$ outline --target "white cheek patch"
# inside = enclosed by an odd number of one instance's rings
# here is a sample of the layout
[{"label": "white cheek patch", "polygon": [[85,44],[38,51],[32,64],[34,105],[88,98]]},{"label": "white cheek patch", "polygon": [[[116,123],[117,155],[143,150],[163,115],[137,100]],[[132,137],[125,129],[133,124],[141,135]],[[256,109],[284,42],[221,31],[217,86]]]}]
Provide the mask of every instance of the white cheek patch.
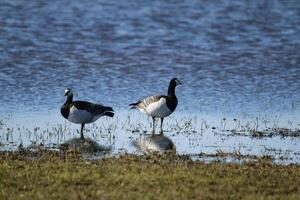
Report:
[{"label": "white cheek patch", "polygon": [[171,114],[172,112],[167,106],[165,98],[161,98],[159,101],[151,103],[145,108],[145,112],[150,116],[155,117],[165,117]]},{"label": "white cheek patch", "polygon": [[66,89],[64,92],[64,94],[68,96],[68,97],[72,95],[73,95],[73,94],[72,90]]}]

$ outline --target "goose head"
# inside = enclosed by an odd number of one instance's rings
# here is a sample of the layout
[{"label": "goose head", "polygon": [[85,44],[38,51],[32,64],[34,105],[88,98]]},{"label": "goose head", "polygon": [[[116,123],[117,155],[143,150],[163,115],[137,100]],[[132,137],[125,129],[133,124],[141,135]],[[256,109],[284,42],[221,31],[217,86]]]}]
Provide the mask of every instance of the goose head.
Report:
[{"label": "goose head", "polygon": [[179,79],[175,78],[174,78],[170,81],[170,85],[173,85],[175,87],[182,84]]},{"label": "goose head", "polygon": [[72,89],[68,88],[64,91],[64,96],[70,97],[73,96],[73,92]]}]

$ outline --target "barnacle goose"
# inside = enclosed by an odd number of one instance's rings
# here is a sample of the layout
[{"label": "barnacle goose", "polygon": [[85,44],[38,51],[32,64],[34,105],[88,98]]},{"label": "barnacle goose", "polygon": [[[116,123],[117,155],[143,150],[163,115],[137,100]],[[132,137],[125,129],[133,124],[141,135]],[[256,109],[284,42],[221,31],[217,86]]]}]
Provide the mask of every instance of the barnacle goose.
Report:
[{"label": "barnacle goose", "polygon": [[99,104],[94,104],[89,102],[83,101],[73,101],[73,93],[71,89],[67,88],[65,91],[64,95],[68,97],[66,101],[61,108],[61,113],[64,118],[73,123],[80,124],[81,124],[81,129],[80,133],[81,135],[81,139],[84,139],[83,133],[83,129],[85,125],[85,124],[94,122],[98,119],[103,116],[113,117],[114,116],[114,112],[112,108],[111,107],[107,107]]}]

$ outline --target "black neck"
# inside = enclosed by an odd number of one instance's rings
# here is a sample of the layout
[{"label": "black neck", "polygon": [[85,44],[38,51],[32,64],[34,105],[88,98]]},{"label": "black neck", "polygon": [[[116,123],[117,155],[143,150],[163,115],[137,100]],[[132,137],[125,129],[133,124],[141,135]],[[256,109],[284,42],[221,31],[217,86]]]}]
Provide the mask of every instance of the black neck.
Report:
[{"label": "black neck", "polygon": [[72,106],[73,100],[73,95],[69,96],[68,95],[66,102],[64,104],[61,108],[61,113],[64,117],[64,118],[68,119],[70,111],[70,107]]},{"label": "black neck", "polygon": [[66,104],[71,104],[73,101],[73,95],[69,96],[67,98]]},{"label": "black neck", "polygon": [[172,83],[170,83],[168,89],[168,96],[175,96],[175,89],[176,85]]}]

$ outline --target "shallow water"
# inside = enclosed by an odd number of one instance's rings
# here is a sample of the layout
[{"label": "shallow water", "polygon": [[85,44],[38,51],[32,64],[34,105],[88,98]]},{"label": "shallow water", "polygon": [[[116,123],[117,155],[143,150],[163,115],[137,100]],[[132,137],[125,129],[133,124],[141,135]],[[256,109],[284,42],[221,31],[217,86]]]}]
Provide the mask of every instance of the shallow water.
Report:
[{"label": "shallow water", "polygon": [[[192,158],[208,161],[214,160],[220,158],[214,154],[220,155],[230,153],[229,157],[233,155],[241,155],[236,158],[221,158],[228,160],[238,160],[254,156],[268,156],[278,163],[300,163],[300,156],[299,137],[282,136],[280,134],[268,136],[258,137],[251,134],[250,130],[255,129],[257,125],[255,120],[252,121],[248,118],[235,120],[231,118],[221,119],[218,120],[215,116],[195,116],[191,117],[191,114],[177,113],[165,120],[164,129],[164,136],[171,140],[174,144],[177,153],[181,155],[188,155]],[[0,137],[2,145],[0,149],[5,150],[16,150],[26,148],[34,150],[39,148],[58,149],[60,145],[69,140],[80,136],[78,132],[79,126],[63,120],[59,113],[47,112],[47,113],[31,115],[12,115],[2,120],[0,128]],[[102,118],[95,123],[86,125],[85,136],[97,142],[100,146],[113,149],[109,155],[116,155],[126,153],[133,153],[138,154],[152,150],[160,152],[166,147],[160,147],[154,142],[150,142],[142,151],[133,144],[137,141],[142,141],[148,137],[152,130],[150,119],[136,111],[117,110],[114,119]],[[236,134],[232,130],[248,133],[248,135]],[[258,126],[258,130],[264,130],[265,123]],[[280,127],[284,127],[284,123],[275,124]],[[108,154],[100,154],[100,156],[105,156]],[[95,157],[92,158],[98,158],[97,153]]]},{"label": "shallow water", "polygon": [[[256,117],[259,121],[259,128],[270,127],[298,128],[300,112],[300,86],[299,82],[300,68],[300,2],[296,1],[215,1],[154,1],[147,2],[125,1],[32,1],[28,2],[3,0],[0,4],[0,72],[0,114],[9,128],[15,128],[7,145],[6,130],[1,128],[1,143],[5,143],[5,149],[13,148],[22,142],[25,146],[34,141],[40,142],[42,137],[47,137],[47,144],[53,143],[54,146],[70,138],[68,134],[57,137],[47,136],[47,130],[51,130],[66,122],[59,115],[59,107],[65,101],[63,92],[66,87],[74,88],[76,99],[98,102],[113,106],[119,113],[113,121],[100,120],[96,126],[106,127],[110,124],[125,124],[128,115],[127,104],[149,95],[166,92],[168,81],[177,76],[184,84],[176,90],[180,104],[171,119],[166,121],[165,127],[171,127],[186,116],[209,122],[217,127],[221,127],[220,122],[224,117],[241,119],[255,126]],[[240,142],[240,136],[231,137],[223,144],[222,137],[210,130],[206,135],[188,136],[182,133],[169,136],[177,147],[179,153],[216,152],[219,148],[230,151],[244,149],[244,153],[260,154],[264,146],[288,149],[297,154],[300,139],[262,138],[241,137],[244,142]],[[130,152],[135,151],[126,138],[137,138],[122,130],[109,137],[106,143]],[[34,126],[39,126],[46,133],[40,133],[41,137],[26,137],[23,131],[16,131],[17,124],[25,129],[33,130]],[[148,130],[150,121],[134,112],[129,115],[138,120],[131,123],[133,127],[143,123],[142,129]],[[101,135],[96,128],[94,135]],[[76,125],[68,125],[75,131]],[[101,144],[103,139],[96,138]]]}]

